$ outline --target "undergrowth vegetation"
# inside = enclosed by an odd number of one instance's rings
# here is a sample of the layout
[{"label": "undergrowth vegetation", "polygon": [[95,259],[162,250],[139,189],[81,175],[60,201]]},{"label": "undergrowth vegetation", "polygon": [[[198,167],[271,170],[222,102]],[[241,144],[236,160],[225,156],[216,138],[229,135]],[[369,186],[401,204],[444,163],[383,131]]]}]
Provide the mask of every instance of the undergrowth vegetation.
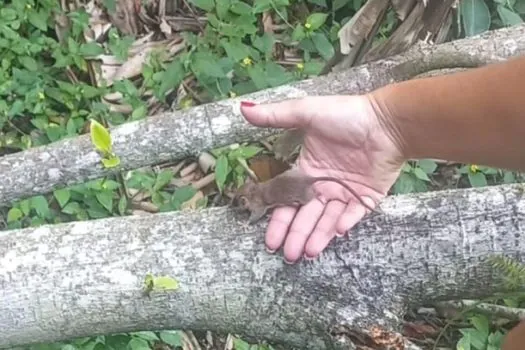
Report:
[{"label": "undergrowth vegetation", "polygon": [[[181,32],[182,44],[174,54],[165,48],[152,51],[142,65],[138,79],[122,79],[104,84],[93,60],[103,54],[124,65],[137,39],[111,28],[102,42],[86,41],[84,33],[90,22],[90,13],[83,8],[65,12],[56,0],[0,0],[0,155],[10,154],[90,132],[93,120],[104,128],[144,118],[156,111],[188,108],[195,105],[241,95],[303,79],[317,75],[335,52],[338,31],[364,4],[365,0],[191,0],[185,8],[198,30]],[[12,229],[79,220],[86,220],[128,215],[137,210],[166,211],[181,210],[185,205],[201,209],[209,204],[209,195],[180,180],[182,165],[160,169],[144,169],[92,181],[19,201],[1,209],[3,229]],[[522,174],[470,164],[446,163],[434,160],[421,160],[407,163],[393,188],[392,193],[422,192],[435,189],[480,186],[523,181]],[[456,28],[456,38],[474,35],[487,30],[520,23],[525,13],[525,0],[465,0],[460,5]],[[91,350],[96,349],[156,349],[183,346],[183,334],[177,331],[127,333],[126,334],[80,339],[68,343],[34,345],[31,349]],[[213,183],[207,184],[220,190],[229,184],[241,184],[248,170],[248,161],[258,155],[270,153],[258,144],[239,144],[211,151]],[[497,350],[504,331],[491,328],[490,317],[471,311],[451,332],[458,349]],[[399,21],[391,10],[376,37],[376,43],[384,41]],[[279,30],[274,32],[262,30],[267,12],[275,16]],[[265,345],[249,345],[235,338],[231,346],[236,349],[271,349]],[[289,58],[284,61],[274,60],[274,50],[286,51]],[[521,307],[522,299],[504,299],[508,307]],[[104,0],[104,9],[110,12],[115,10],[116,0]],[[120,109],[108,102],[108,96],[119,96]],[[69,31],[62,30],[65,16],[69,19]]]}]

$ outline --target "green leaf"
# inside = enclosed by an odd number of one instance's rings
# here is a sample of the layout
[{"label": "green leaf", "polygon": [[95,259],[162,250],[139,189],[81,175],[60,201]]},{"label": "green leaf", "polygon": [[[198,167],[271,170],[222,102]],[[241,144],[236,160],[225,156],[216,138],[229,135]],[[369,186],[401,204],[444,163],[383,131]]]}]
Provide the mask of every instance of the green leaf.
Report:
[{"label": "green leaf", "polygon": [[312,31],[314,31],[318,29],[325,23],[328,16],[328,14],[324,13],[313,13],[307,17],[306,22],[306,23],[310,25],[308,29]]},{"label": "green leaf", "polygon": [[0,16],[4,21],[9,22],[10,22],[16,19],[17,17],[17,13],[14,9],[7,7],[3,7],[1,8],[0,9]]},{"label": "green leaf", "polygon": [[197,52],[192,57],[193,59],[191,63],[193,71],[198,75],[203,74],[208,76],[217,78],[221,78],[226,76],[222,69],[218,67],[216,63],[219,59],[210,53],[205,53]]},{"label": "green leaf", "polygon": [[62,210],[62,212],[66,214],[73,215],[77,213],[81,210],[80,206],[78,202],[69,202]]},{"label": "green leaf", "polygon": [[271,1],[269,0],[255,0],[254,7],[254,9],[253,10],[255,14],[261,13],[271,9],[272,7]]},{"label": "green leaf", "polygon": [[490,12],[488,7],[484,0],[462,0],[459,4],[460,11],[466,38],[468,37],[476,35],[486,31],[490,28],[491,21]]},{"label": "green leaf", "polygon": [[190,185],[189,185],[178,188],[175,192],[174,192],[171,198],[171,201],[179,205],[189,200],[190,199],[196,194],[197,190]]},{"label": "green leaf", "polygon": [[263,150],[263,148],[255,146],[241,146],[228,154],[228,158],[230,159],[234,159],[239,158],[247,159],[251,158],[256,155]]},{"label": "green leaf", "polygon": [[95,42],[90,42],[88,43],[82,44],[81,43],[79,52],[82,56],[86,57],[90,57],[97,56],[104,53],[104,49],[98,44]]},{"label": "green leaf", "polygon": [[147,109],[147,105],[145,104],[140,104],[138,107],[133,110],[131,117],[132,120],[137,120],[142,119],[146,116],[148,111]]},{"label": "green leaf", "polygon": [[105,168],[112,168],[118,166],[120,163],[120,158],[118,157],[112,157],[108,158],[104,158],[103,157],[102,162]]},{"label": "green leaf", "polygon": [[233,338],[234,349],[237,350],[250,350],[251,347],[250,344],[243,340],[239,338]]},{"label": "green leaf", "polygon": [[525,0],[518,0],[518,2],[513,6],[516,11],[521,14],[525,14]]},{"label": "green leaf", "polygon": [[24,216],[21,210],[17,208],[14,207],[9,210],[7,216],[7,223],[11,223],[12,222],[17,221],[20,219]]},{"label": "green leaf", "polygon": [[107,179],[103,181],[101,181],[101,184],[100,189],[110,190],[113,191],[121,187],[119,182]]},{"label": "green leaf", "polygon": [[255,36],[252,40],[253,45],[256,49],[265,54],[270,55],[272,52],[273,46],[275,42],[275,38],[270,34],[265,32],[262,36]]},{"label": "green leaf", "polygon": [[489,325],[489,321],[487,317],[483,315],[476,315],[470,318],[470,322],[472,323],[475,328],[487,337],[488,337],[489,332],[490,330]]},{"label": "green leaf", "polygon": [[22,200],[19,204],[20,208],[24,214],[25,216],[29,215],[31,208],[31,204],[30,199],[25,199],[27,200]]},{"label": "green leaf", "polygon": [[113,192],[111,191],[102,191],[104,192],[99,192],[95,195],[98,201],[104,208],[110,212],[112,212],[113,206]]},{"label": "green leaf", "polygon": [[398,178],[394,184],[393,188],[395,193],[397,194],[401,194],[412,193],[414,190],[414,182],[413,177],[406,173],[402,173]]},{"label": "green leaf", "polygon": [[181,61],[176,59],[167,66],[165,71],[159,88],[159,92],[160,96],[163,96],[171,89],[177,88],[184,78],[185,74],[185,70],[183,65]]},{"label": "green leaf", "polygon": [[345,5],[349,3],[350,0],[334,0],[332,3],[332,11],[334,11],[334,12],[340,9],[345,6]]},{"label": "green leaf", "polygon": [[509,171],[505,171],[504,174],[503,178],[503,182],[506,184],[515,183],[516,181],[516,179],[513,172]]},{"label": "green leaf", "polygon": [[63,207],[67,204],[71,197],[71,192],[67,189],[58,189],[53,192],[55,198],[59,204],[61,208],[65,208]]},{"label": "green leaf", "polygon": [[39,217],[46,217],[49,213],[49,208],[48,203],[45,197],[41,195],[31,198],[31,206],[36,212]]},{"label": "green leaf", "polygon": [[178,281],[168,276],[162,276],[160,277],[155,277],[154,280],[154,288],[157,289],[171,290],[175,290],[179,288],[179,284]]},{"label": "green leaf", "polygon": [[91,118],[90,129],[91,139],[93,144],[97,149],[105,154],[107,153],[111,153],[112,146],[110,133],[106,128],[95,120]]},{"label": "green leaf", "polygon": [[497,7],[497,11],[504,25],[509,26],[511,26],[519,24],[523,22],[522,18],[516,13],[510,10],[504,6],[502,5],[498,5]]},{"label": "green leaf", "polygon": [[212,0],[190,0],[188,1],[197,7],[207,12],[211,12],[214,9],[215,5],[214,1]]},{"label": "green leaf", "polygon": [[232,83],[230,79],[226,78],[218,78],[216,84],[217,82],[217,89],[224,95],[232,89]]},{"label": "green leaf", "polygon": [[138,337],[143,339],[146,340],[152,341],[159,340],[159,338],[154,332],[148,331],[138,331],[131,334],[135,337]]},{"label": "green leaf", "polygon": [[456,349],[459,350],[471,350],[470,334],[466,334],[457,342]]},{"label": "green leaf", "polygon": [[131,350],[151,350],[151,348],[148,342],[147,341],[140,338],[132,338],[127,345],[127,347]]},{"label": "green leaf", "polygon": [[236,1],[238,2],[233,3],[230,9],[230,11],[236,14],[240,15],[247,14],[251,14],[252,10],[252,7],[246,3],[241,1]]},{"label": "green leaf", "polygon": [[157,175],[154,187],[153,186],[153,191],[157,191],[159,190],[169,183],[173,177],[173,172],[169,170],[164,170]]},{"label": "green leaf", "polygon": [[292,81],[294,79],[293,75],[285,70],[282,66],[271,61],[269,61],[264,64],[266,81],[269,86],[272,87],[280,86]]},{"label": "green leaf", "polygon": [[231,0],[215,0],[216,5],[215,6],[215,14],[216,12],[218,18],[222,20],[226,20],[228,15],[231,4]]},{"label": "green leaf", "polygon": [[47,21],[49,17],[47,13],[43,11],[38,11],[32,10],[28,12],[28,19],[31,24],[42,31],[47,31]]},{"label": "green leaf", "polygon": [[242,43],[240,38],[231,38],[229,39],[225,38],[221,38],[220,42],[229,57],[236,61],[240,61],[245,58],[250,56],[250,52],[249,47]]},{"label": "green leaf", "polygon": [[421,169],[422,168],[417,167],[415,168],[414,169],[414,175],[421,180],[429,182],[431,181],[427,174]]},{"label": "green leaf", "polygon": [[228,175],[231,171],[227,157],[225,155],[221,155],[217,158],[215,170],[216,183],[220,190],[222,190],[226,181]]},{"label": "green leaf", "polygon": [[427,174],[433,174],[437,167],[437,163],[435,161],[428,159],[422,159],[418,161],[418,163],[419,167]]},{"label": "green leaf", "polygon": [[472,187],[482,187],[487,186],[487,182],[486,177],[483,173],[479,172],[474,172],[476,173],[469,172],[468,175],[469,181]]},{"label": "green leaf", "polygon": [[324,34],[319,32],[316,32],[312,34],[311,38],[313,42],[315,47],[319,53],[325,60],[329,60],[335,53],[335,51],[332,45]]},{"label": "green leaf", "polygon": [[38,65],[35,59],[31,57],[27,56],[23,56],[18,58],[20,62],[24,67],[30,71],[35,72],[38,70]]},{"label": "green leaf", "polygon": [[261,90],[269,86],[267,84],[265,71],[262,69],[261,65],[255,65],[253,66],[247,67],[247,70],[248,74],[255,85],[259,90]]},{"label": "green leaf", "polygon": [[292,40],[296,41],[300,41],[306,38],[306,32],[303,26],[299,24],[294,28],[294,30],[292,34]]},{"label": "green leaf", "polygon": [[182,339],[181,335],[179,331],[161,331],[159,335],[161,340],[165,343],[174,347],[181,347],[183,346]]}]

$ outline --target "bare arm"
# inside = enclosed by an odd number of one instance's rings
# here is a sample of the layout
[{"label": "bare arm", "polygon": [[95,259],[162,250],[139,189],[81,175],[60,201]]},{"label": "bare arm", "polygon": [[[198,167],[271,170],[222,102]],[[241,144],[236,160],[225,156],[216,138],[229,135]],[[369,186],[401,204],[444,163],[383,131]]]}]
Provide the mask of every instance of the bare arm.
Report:
[{"label": "bare arm", "polygon": [[525,171],[525,57],[518,57],[503,63],[494,64],[460,73],[423,79],[412,80],[383,87],[374,91],[368,95],[380,119],[407,159],[414,158],[437,158]]}]

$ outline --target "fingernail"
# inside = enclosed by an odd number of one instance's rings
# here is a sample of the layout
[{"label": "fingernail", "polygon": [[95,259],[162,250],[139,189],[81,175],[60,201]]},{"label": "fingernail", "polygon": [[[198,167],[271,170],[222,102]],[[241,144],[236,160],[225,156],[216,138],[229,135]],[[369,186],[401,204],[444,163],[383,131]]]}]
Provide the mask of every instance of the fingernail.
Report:
[{"label": "fingernail", "polygon": [[270,254],[272,254],[276,252],[276,250],[273,250],[267,247],[265,247],[266,252]]},{"label": "fingernail", "polygon": [[315,259],[315,257],[312,257],[308,255],[305,253],[304,255],[304,259],[310,261]]},{"label": "fingernail", "polygon": [[251,107],[257,105],[253,102],[245,101],[241,101],[241,106],[247,107]]},{"label": "fingernail", "polygon": [[283,259],[286,264],[290,265],[294,264],[294,262],[287,260],[285,256]]}]

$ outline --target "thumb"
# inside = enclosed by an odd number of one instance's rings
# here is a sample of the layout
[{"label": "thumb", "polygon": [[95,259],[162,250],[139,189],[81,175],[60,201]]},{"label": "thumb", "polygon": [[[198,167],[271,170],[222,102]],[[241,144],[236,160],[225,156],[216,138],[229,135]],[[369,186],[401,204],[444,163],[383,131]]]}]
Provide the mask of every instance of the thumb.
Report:
[{"label": "thumb", "polygon": [[263,127],[286,128],[303,128],[309,125],[314,114],[318,112],[315,108],[315,103],[312,103],[312,97],[307,98],[291,99],[280,102],[257,105],[251,102],[242,101],[240,108],[241,112],[248,122],[256,126]]}]

